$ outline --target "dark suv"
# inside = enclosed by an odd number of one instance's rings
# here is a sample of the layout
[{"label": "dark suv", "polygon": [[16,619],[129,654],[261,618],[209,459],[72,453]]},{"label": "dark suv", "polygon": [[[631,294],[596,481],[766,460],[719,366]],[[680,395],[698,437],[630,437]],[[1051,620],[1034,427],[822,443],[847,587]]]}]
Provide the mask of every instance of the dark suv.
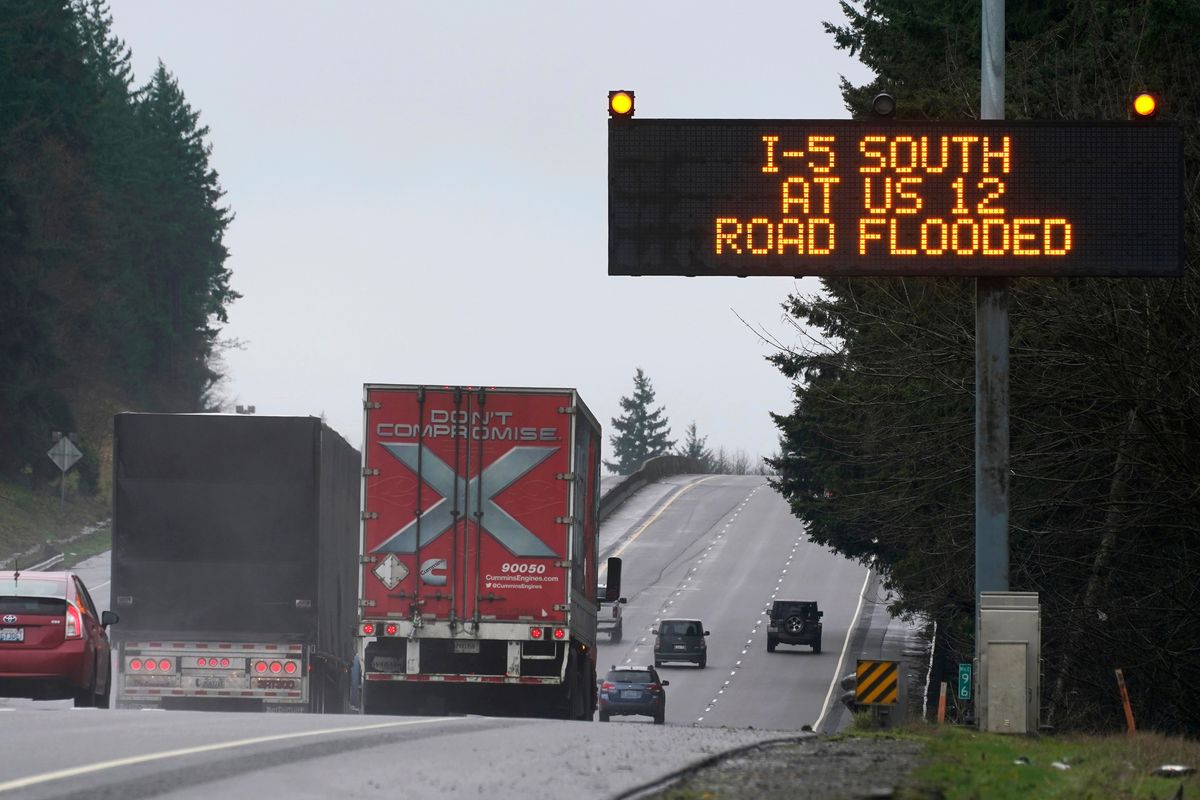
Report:
[{"label": "dark suv", "polygon": [[778,600],[772,604],[767,631],[767,652],[774,652],[777,644],[802,645],[811,645],[814,653],[821,653],[822,624],[819,620],[823,615],[816,601]]},{"label": "dark suv", "polygon": [[656,667],[667,661],[683,661],[696,663],[699,668],[706,668],[707,652],[705,639],[710,633],[698,619],[666,619],[661,621],[659,628],[651,630],[656,636],[654,646],[654,663]]}]

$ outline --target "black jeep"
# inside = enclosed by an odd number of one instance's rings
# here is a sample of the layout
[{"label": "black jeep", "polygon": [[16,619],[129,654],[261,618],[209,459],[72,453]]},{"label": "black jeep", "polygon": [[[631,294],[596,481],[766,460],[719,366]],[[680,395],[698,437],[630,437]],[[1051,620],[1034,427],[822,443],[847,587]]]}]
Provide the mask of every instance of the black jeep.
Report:
[{"label": "black jeep", "polygon": [[776,600],[771,607],[767,631],[767,652],[774,652],[777,644],[802,645],[811,645],[814,653],[821,653],[822,624],[819,620],[823,615],[816,601]]}]

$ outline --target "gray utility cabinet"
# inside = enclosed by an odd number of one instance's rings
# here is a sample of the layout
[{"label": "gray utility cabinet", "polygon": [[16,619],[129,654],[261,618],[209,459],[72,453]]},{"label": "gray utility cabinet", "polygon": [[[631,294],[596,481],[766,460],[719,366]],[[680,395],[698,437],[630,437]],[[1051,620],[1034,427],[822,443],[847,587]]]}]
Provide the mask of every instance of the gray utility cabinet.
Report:
[{"label": "gray utility cabinet", "polygon": [[985,731],[1022,734],[1037,731],[1040,721],[1040,608],[1037,592],[981,592],[980,597],[978,626],[978,663],[977,711],[980,729]]}]

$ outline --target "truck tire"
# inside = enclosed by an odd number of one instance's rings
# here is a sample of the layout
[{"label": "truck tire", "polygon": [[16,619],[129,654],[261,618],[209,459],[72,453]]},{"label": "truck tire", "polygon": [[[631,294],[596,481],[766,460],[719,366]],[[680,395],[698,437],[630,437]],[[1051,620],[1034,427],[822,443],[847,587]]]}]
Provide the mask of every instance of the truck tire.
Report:
[{"label": "truck tire", "polygon": [[361,701],[361,713],[366,714],[382,714],[380,692],[382,687],[373,686],[364,680],[362,688]]},{"label": "truck tire", "polygon": [[574,720],[583,720],[591,718],[591,709],[587,702],[590,696],[587,686],[587,669],[590,663],[586,658],[576,657],[574,661],[573,678],[571,693],[571,711],[570,718]]}]

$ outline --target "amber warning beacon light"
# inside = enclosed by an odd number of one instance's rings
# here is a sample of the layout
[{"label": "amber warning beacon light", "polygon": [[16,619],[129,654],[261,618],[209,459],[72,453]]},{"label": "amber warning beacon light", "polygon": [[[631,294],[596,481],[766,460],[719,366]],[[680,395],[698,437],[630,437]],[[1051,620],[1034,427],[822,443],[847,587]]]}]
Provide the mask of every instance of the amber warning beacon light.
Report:
[{"label": "amber warning beacon light", "polygon": [[1157,99],[1153,94],[1146,92],[1142,92],[1135,97],[1132,103],[1132,110],[1136,119],[1150,119],[1156,116],[1158,109],[1158,104]]},{"label": "amber warning beacon light", "polygon": [[609,92],[608,102],[609,114],[611,118],[628,118],[633,116],[634,112],[634,92],[629,90],[617,90]]}]

